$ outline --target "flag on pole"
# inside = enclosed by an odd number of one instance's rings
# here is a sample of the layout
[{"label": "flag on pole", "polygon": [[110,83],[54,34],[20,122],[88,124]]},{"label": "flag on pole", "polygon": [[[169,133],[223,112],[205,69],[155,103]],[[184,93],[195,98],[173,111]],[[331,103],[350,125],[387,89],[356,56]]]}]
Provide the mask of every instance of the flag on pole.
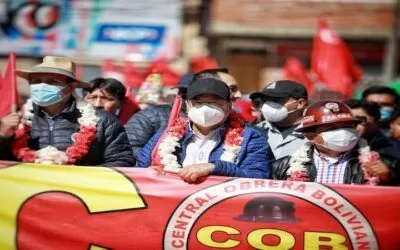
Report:
[{"label": "flag on pole", "polygon": [[16,77],[15,71],[16,69],[16,56],[13,51],[9,56],[7,67],[5,73],[0,82],[0,96],[1,100],[0,105],[0,117],[4,117],[4,116],[17,111],[18,103],[18,95]]},{"label": "flag on pole", "polygon": [[311,69],[315,72],[319,79],[328,89],[341,94],[346,98],[350,98],[352,96],[354,89],[354,85],[362,76],[362,71],[355,61],[348,48],[341,38],[331,29],[329,25],[324,19],[319,19],[317,31],[314,37],[312,53]]},{"label": "flag on pole", "polygon": [[307,90],[309,97],[314,90],[314,86],[310,78],[309,78],[307,70],[304,67],[299,59],[295,57],[290,57],[288,58],[287,58],[283,68],[284,68],[284,75],[286,79],[295,81],[301,83]]}]

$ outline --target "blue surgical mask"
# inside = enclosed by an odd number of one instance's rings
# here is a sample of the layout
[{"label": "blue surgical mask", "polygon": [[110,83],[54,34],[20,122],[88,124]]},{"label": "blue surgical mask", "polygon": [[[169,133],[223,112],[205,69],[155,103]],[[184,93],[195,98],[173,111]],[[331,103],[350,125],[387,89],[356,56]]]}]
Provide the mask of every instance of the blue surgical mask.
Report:
[{"label": "blue surgical mask", "polygon": [[381,108],[380,111],[381,117],[381,121],[387,122],[388,121],[389,121],[392,115],[393,111],[392,109],[385,108]]},{"label": "blue surgical mask", "polygon": [[45,107],[61,102],[63,99],[62,95],[62,91],[64,87],[49,84],[45,83],[41,83],[37,84],[32,84],[31,87],[31,98],[33,102],[39,106]]}]

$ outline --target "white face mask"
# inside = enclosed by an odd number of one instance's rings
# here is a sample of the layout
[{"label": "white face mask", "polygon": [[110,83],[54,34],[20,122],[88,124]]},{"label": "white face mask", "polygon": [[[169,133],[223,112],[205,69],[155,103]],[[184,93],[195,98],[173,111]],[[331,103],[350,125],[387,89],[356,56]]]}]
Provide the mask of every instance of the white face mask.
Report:
[{"label": "white face mask", "polygon": [[354,148],[357,144],[359,140],[359,136],[355,128],[339,128],[341,129],[337,129],[320,133],[319,135],[323,138],[324,142],[322,146],[333,151],[338,152],[345,152],[350,150]]},{"label": "white face mask", "polygon": [[[297,110],[294,110],[289,112],[286,107],[278,103],[268,101],[263,104],[261,111],[265,119],[270,122],[278,122],[283,120],[288,117],[289,114]],[[286,104],[289,104],[294,103],[298,101],[294,101],[292,102]]]},{"label": "white face mask", "polygon": [[209,104],[202,104],[200,105],[194,106],[189,109],[188,116],[190,120],[194,123],[203,127],[210,127],[215,125],[221,122],[225,117],[225,112],[219,107],[215,105]]}]

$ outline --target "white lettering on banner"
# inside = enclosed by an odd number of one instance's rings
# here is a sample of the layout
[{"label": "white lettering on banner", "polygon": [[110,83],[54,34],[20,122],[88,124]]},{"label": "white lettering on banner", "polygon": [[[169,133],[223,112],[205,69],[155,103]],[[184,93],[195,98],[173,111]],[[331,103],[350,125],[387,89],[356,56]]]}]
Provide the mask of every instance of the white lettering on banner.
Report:
[{"label": "white lettering on banner", "polygon": [[157,31],[147,28],[129,28],[120,27],[116,28],[108,28],[104,30],[104,33],[106,37],[111,39],[118,40],[135,40],[150,39],[154,39],[158,36]]},{"label": "white lettering on banner", "polygon": [[290,195],[303,199],[318,206],[336,218],[348,233],[353,249],[378,249],[378,244],[375,236],[370,224],[360,211],[342,196],[333,190],[327,187],[317,183],[295,182],[286,181],[264,180],[235,179],[199,191],[186,198],[176,209],[169,221],[164,236],[164,249],[168,250],[173,249],[187,249],[187,243],[190,232],[196,220],[208,209],[220,202],[229,198],[245,194],[264,193],[274,193]]}]

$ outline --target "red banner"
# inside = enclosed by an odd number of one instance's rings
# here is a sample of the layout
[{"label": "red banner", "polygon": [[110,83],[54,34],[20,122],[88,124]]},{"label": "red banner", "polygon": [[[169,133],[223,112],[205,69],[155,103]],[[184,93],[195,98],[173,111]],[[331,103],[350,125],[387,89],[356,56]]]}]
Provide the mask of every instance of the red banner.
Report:
[{"label": "red banner", "polygon": [[48,166],[29,164],[19,164],[0,167],[0,199],[2,203],[0,211],[0,249],[199,249],[224,249],[228,248],[247,249],[374,249],[391,250],[400,249],[400,238],[396,236],[400,230],[400,188],[347,185],[324,186],[320,184],[269,180],[211,177],[196,185],[186,184],[175,175],[162,175],[151,169],[56,166]]}]

